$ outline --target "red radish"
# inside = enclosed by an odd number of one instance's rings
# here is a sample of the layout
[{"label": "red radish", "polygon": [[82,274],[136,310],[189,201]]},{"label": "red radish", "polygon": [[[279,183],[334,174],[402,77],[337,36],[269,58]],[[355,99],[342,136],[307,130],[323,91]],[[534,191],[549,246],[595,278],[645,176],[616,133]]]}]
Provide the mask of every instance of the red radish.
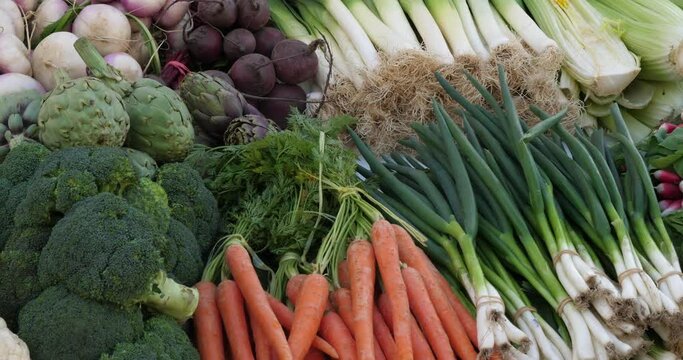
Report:
[{"label": "red radish", "polygon": [[653,173],[655,179],[659,180],[660,182],[677,184],[678,183],[682,180],[680,176],[674,172],[673,171],[663,170],[658,170]]},{"label": "red radish", "polygon": [[665,216],[677,211],[681,210],[682,207],[683,209],[683,200],[676,200],[668,207],[663,211],[662,210],[662,215]]},{"label": "red radish", "polygon": [[265,26],[268,22],[270,18],[270,11],[267,0],[236,0],[238,11],[237,26],[253,31],[255,31]]},{"label": "red radish", "polygon": [[206,23],[221,28],[227,28],[232,27],[237,19],[238,10],[234,0],[200,0],[198,2],[197,9],[199,17]]},{"label": "red radish", "polygon": [[307,45],[302,41],[290,39],[286,39],[279,42],[272,50],[271,57],[278,79],[287,84],[298,84],[315,77],[318,69],[318,59],[315,50],[322,44],[322,40],[316,40]]},{"label": "red radish", "polygon": [[680,199],[683,195],[681,191],[679,184],[661,183],[655,187],[656,191],[660,198],[665,199]]},{"label": "red radish", "polygon": [[276,83],[275,69],[271,61],[266,57],[260,54],[256,54],[252,53],[239,58],[231,67],[228,73],[233,80],[237,89],[247,94],[258,96],[262,96],[267,94],[272,90]]},{"label": "red radish", "polygon": [[222,35],[219,31],[208,25],[201,25],[193,30],[188,36],[186,42],[188,50],[194,59],[202,63],[212,63],[220,59],[222,54]]},{"label": "red radish", "polygon": [[247,54],[253,53],[256,46],[256,41],[254,35],[248,29],[238,28],[229,32],[223,39],[223,50],[228,61],[234,61]]},{"label": "red radish", "polygon": [[291,111],[292,107],[296,108],[301,112],[305,111],[306,107],[306,93],[299,85],[280,84],[276,84],[272,91],[266,95],[267,99],[260,101],[258,108],[266,117],[277,123],[280,128],[285,129],[287,126],[287,119]]},{"label": "red radish", "polygon": [[255,38],[256,43],[256,47],[254,52],[270,57],[273,49],[277,43],[285,39],[285,36],[278,29],[271,27],[264,27],[253,34]]},{"label": "red radish", "polygon": [[677,185],[679,186],[679,190],[683,193],[683,181],[682,181]]},{"label": "red radish", "polygon": [[661,200],[657,203],[659,203],[660,210],[663,211],[670,207],[673,203],[677,201],[678,200]]},{"label": "red radish", "polygon": [[165,0],[121,0],[121,3],[129,13],[135,16],[140,17],[148,17],[155,16],[163,8],[165,4]]},{"label": "red radish", "polygon": [[663,123],[660,125],[660,129],[663,130],[664,130],[668,133],[670,133],[674,131],[677,127],[677,126],[671,123]]}]

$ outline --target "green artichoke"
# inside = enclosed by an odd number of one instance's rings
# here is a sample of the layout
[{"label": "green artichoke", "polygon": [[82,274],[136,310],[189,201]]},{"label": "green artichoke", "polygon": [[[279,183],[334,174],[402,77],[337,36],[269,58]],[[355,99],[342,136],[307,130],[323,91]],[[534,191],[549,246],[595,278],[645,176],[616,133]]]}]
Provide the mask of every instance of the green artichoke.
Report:
[{"label": "green artichoke", "polygon": [[144,152],[130,148],[123,148],[125,151],[138,177],[143,178],[154,178],[158,170],[158,166],[155,160],[149,155]]},{"label": "green artichoke", "polygon": [[126,108],[131,120],[131,127],[127,140],[127,146],[146,152],[156,160],[162,162],[181,161],[187,156],[194,142],[195,135],[192,123],[192,118],[188,109],[178,94],[171,89],[154,80],[142,78],[133,84],[133,91],[125,99]]},{"label": "green artichoke", "polygon": [[276,132],[279,130],[277,126],[273,121],[262,116],[254,115],[246,115],[241,117],[236,118],[231,121],[224,135],[224,140],[226,145],[240,145],[249,143],[256,140],[263,139],[269,132]]},{"label": "green artichoke", "polygon": [[64,81],[44,96],[38,116],[38,127],[40,141],[46,146],[51,149],[79,146],[122,146],[130,127],[129,117],[125,110],[122,96],[110,88],[102,81],[93,77],[84,77],[79,79]]},{"label": "green artichoke", "polygon": [[242,116],[246,102],[242,95],[226,81],[206,73],[198,72],[187,74],[179,86],[178,91],[190,110],[196,125],[201,128],[202,135],[206,135],[213,145],[219,145],[222,137],[232,119]]},{"label": "green artichoke", "polygon": [[0,162],[13,146],[14,147],[25,140],[38,140],[37,121],[42,98],[40,92],[33,90],[26,90],[4,96],[0,100]]}]

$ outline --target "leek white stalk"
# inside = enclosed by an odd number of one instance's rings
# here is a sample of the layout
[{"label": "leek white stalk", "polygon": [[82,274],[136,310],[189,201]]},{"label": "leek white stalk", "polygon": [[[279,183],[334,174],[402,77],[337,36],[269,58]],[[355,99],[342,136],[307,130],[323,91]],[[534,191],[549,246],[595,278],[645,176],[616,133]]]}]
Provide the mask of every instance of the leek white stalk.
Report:
[{"label": "leek white stalk", "polygon": [[478,28],[487,44],[490,51],[494,51],[498,48],[509,43],[512,39],[507,35],[496,20],[493,9],[488,0],[467,0],[468,4]]},{"label": "leek white stalk", "polygon": [[557,43],[546,35],[538,26],[535,22],[520,5],[516,0],[492,0],[492,2],[500,14],[514,31],[517,33],[532,50],[538,54],[550,49],[558,49]]},{"label": "leek white stalk", "polygon": [[525,4],[540,27],[546,34],[557,42],[559,47],[564,51],[564,65],[570,75],[586,88],[589,95],[595,95],[604,97],[616,95],[622,92],[640,72],[639,60],[634,54],[630,52],[614,30],[609,28],[603,16],[585,0],[560,1],[540,0],[524,0]]},{"label": "leek white stalk", "polygon": [[425,4],[441,30],[452,52],[455,57],[468,56],[477,56],[468,38],[457,10],[454,4],[449,0],[424,0]]},{"label": "leek white stalk", "polygon": [[343,0],[345,4],[368,35],[375,46],[390,55],[408,49],[418,49],[419,45],[414,46],[410,42],[405,40],[396,33],[378,18],[375,15],[369,7],[361,0]]},{"label": "leek white stalk", "polygon": [[658,126],[663,121],[671,120],[680,115],[683,110],[683,82],[652,82],[656,89],[651,101],[646,108],[639,110],[632,110],[628,112],[639,121],[649,127],[653,128]]},{"label": "leek white stalk", "polygon": [[367,2],[373,4],[376,9],[379,16],[386,25],[399,35],[400,38],[419,48],[420,43],[403,10],[398,0],[373,0],[375,1],[368,0]]},{"label": "leek white stalk", "polygon": [[404,10],[412,20],[423,40],[426,51],[446,63],[452,63],[454,59],[446,41],[437,24],[422,0],[399,0],[401,5]]},{"label": "leek white stalk", "polygon": [[466,0],[451,0],[451,3],[455,5],[457,11],[469,41],[476,54],[483,60],[488,60],[490,56],[488,49],[476,25]]}]

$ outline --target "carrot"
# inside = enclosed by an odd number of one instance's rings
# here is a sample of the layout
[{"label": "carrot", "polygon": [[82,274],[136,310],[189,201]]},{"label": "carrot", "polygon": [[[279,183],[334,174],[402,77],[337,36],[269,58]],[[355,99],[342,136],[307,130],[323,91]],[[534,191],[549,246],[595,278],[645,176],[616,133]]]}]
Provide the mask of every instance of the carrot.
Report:
[{"label": "carrot", "polygon": [[339,282],[341,287],[344,288],[350,289],[350,277],[349,273],[348,260],[347,261],[346,259],[341,261],[338,265],[338,276]]},{"label": "carrot", "polygon": [[336,313],[332,311],[328,311],[323,318],[321,322],[319,332],[321,336],[331,344],[337,351],[340,360],[357,360],[356,352],[348,350],[357,348],[355,342],[350,331],[346,326],[340,316]]},{"label": "carrot", "polygon": [[347,250],[348,269],[352,302],[353,324],[352,329],[356,340],[358,360],[371,360],[375,359],[374,353],[373,328],[372,313],[374,305],[375,261],[373,245],[367,241],[363,240],[354,240],[349,246]]},{"label": "carrot", "polygon": [[225,257],[230,270],[243,296],[249,310],[259,324],[270,344],[280,360],[292,360],[292,354],[288,345],[286,336],[282,328],[268,302],[268,298],[261,285],[250,258],[249,254],[243,246],[238,244],[233,244],[227,248]]},{"label": "carrot", "polygon": [[397,347],[390,328],[385,321],[378,308],[374,307],[373,310],[373,324],[374,334],[383,352],[388,359],[395,359],[397,352]]},{"label": "carrot", "polygon": [[250,324],[254,341],[255,353],[256,360],[271,360],[271,351],[270,346],[258,323],[250,316]]},{"label": "carrot", "polygon": [[[414,358],[416,359],[435,360],[434,356],[428,342],[414,317],[411,314],[411,334]],[[391,319],[391,305],[388,296],[382,293],[378,299],[377,306],[384,320],[388,326],[392,326]]]},{"label": "carrot", "polygon": [[[473,316],[462,303],[459,298],[455,295],[448,282],[434,266],[433,270],[436,275],[440,286],[447,297],[459,320],[464,328],[467,335],[475,348],[478,347],[478,342],[476,325],[476,321]],[[422,255],[427,256],[423,252]]]},{"label": "carrot", "polygon": [[316,349],[313,348],[309,350],[309,351],[304,358],[304,360],[324,360],[325,358],[324,353]]},{"label": "carrot", "polygon": [[[341,288],[332,293],[332,301],[335,306],[337,312],[341,317],[345,324],[350,329],[352,329],[353,323],[353,318],[351,294],[349,290],[344,288]],[[373,333],[374,356],[376,360],[385,360],[386,358],[376,338]]]},{"label": "carrot", "polygon": [[225,360],[225,349],[223,341],[223,333],[220,313],[216,303],[216,286],[213,282],[202,281],[195,285],[199,293],[199,300],[193,319],[196,335],[197,347],[202,360]]},{"label": "carrot", "polygon": [[415,316],[425,335],[437,359],[454,359],[455,355],[450,345],[448,337],[446,333],[430,298],[422,278],[417,270],[409,267],[401,269],[406,286],[411,310]]},{"label": "carrot", "polygon": [[[268,294],[268,301],[278,320],[286,330],[290,330],[294,319],[294,313],[284,304],[272,296]],[[316,337],[313,342],[313,347],[320,350],[329,356],[335,359],[340,358],[337,352],[331,344],[319,337]]]},{"label": "carrot", "polygon": [[328,282],[324,276],[319,274],[312,274],[307,276],[301,286],[305,291],[300,291],[295,306],[294,319],[288,340],[293,356],[295,360],[302,359],[306,356],[316,335],[327,304],[329,288]]},{"label": "carrot", "polygon": [[292,303],[295,304],[297,295],[300,293],[300,290],[307,276],[303,274],[298,274],[288,280],[286,287],[286,291],[285,293]]},{"label": "carrot", "polygon": [[402,277],[401,272],[397,242],[392,225],[387,220],[377,220],[373,225],[371,234],[373,247],[384,286],[389,297],[392,308],[393,333],[397,348],[396,359],[401,360],[408,360],[413,359],[410,318],[410,311],[408,297],[405,284]]},{"label": "carrot", "polygon": [[447,295],[439,284],[437,277],[433,271],[435,268],[427,256],[417,247],[408,233],[402,228],[398,226],[394,226],[400,257],[409,266],[417,270],[422,277],[430,298],[445,330],[447,334],[452,348],[460,360],[476,360],[477,354],[462,325],[457,314],[448,299]]},{"label": "carrot", "polygon": [[216,293],[216,302],[223,321],[224,327],[231,349],[232,359],[239,360],[243,359],[248,360],[253,360],[254,358],[251,350],[251,346],[245,311],[244,310],[244,301],[237,285],[233,280],[224,280],[218,285]]}]

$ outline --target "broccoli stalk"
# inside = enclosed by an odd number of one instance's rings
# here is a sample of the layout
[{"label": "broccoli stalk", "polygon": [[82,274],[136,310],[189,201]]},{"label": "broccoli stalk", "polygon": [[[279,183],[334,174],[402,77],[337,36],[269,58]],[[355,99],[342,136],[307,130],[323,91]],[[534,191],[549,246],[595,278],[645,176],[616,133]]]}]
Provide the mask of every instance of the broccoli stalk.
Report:
[{"label": "broccoli stalk", "polygon": [[192,317],[198,304],[199,297],[196,289],[190,288],[180,284],[169,278],[164,271],[159,271],[150,284],[150,289],[136,302],[143,303],[149,307],[173,317],[180,321],[184,321]]}]

